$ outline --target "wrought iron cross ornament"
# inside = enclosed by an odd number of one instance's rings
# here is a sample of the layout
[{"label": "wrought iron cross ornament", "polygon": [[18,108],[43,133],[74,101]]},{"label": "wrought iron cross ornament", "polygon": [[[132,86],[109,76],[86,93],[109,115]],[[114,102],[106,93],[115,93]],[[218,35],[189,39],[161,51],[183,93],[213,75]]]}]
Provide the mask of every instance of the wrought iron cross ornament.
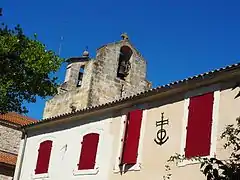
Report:
[{"label": "wrought iron cross ornament", "polygon": [[163,127],[163,125],[165,125],[169,124],[169,120],[167,119],[164,120],[164,113],[161,113],[161,119],[160,121],[156,121],[156,127],[160,126],[160,128],[157,133],[157,137],[153,140],[159,145],[161,145],[165,143],[169,138],[169,135],[168,137],[166,131]]}]

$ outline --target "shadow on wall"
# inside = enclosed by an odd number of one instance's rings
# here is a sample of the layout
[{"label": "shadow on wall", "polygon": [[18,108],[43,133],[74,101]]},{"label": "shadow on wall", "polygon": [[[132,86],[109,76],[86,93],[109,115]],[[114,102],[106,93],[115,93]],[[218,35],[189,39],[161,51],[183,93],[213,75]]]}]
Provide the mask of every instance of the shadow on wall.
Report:
[{"label": "shadow on wall", "polygon": [[2,175],[5,176],[13,177],[14,173],[14,171],[15,167],[11,166],[6,166],[0,165],[0,179]]}]

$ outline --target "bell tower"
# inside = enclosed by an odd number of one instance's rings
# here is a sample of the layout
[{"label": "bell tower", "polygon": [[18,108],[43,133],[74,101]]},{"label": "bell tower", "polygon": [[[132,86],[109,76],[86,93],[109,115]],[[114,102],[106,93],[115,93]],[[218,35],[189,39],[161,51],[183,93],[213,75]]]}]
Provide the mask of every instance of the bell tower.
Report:
[{"label": "bell tower", "polygon": [[142,56],[131,43],[126,33],[121,34],[122,40],[104,45],[97,49],[96,58],[90,58],[89,52],[85,50],[81,57],[72,57],[67,60],[68,65],[67,65],[64,83],[59,87],[58,94],[48,101],[46,103],[43,118],[46,118],[73,111],[91,106],[102,104],[124,97],[132,95],[151,88],[151,83],[146,80],[146,62]]}]

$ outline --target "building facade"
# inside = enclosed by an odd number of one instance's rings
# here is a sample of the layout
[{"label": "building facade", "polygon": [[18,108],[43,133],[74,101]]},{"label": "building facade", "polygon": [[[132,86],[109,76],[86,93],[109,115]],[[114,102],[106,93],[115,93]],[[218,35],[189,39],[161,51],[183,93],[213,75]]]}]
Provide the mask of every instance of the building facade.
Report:
[{"label": "building facade", "polygon": [[[119,62],[123,62],[121,67],[115,62],[115,68],[114,79],[117,75],[118,80],[134,87],[134,82],[142,90],[146,90],[133,95],[126,89],[127,96],[118,96],[122,89],[114,90],[113,84],[109,83],[113,91],[103,88],[89,89],[88,100],[84,101],[80,98],[78,100],[75,86],[79,81],[73,80],[75,85],[64,85],[67,92],[60,93],[46,104],[44,120],[22,127],[25,133],[20,146],[14,180],[30,180],[34,179],[55,180],[87,180],[91,179],[118,180],[146,179],[157,180],[162,179],[166,173],[165,166],[169,158],[176,153],[186,156],[186,160],[178,163],[171,169],[171,180],[188,179],[200,180],[205,178],[199,169],[200,163],[188,160],[194,157],[216,157],[222,159],[227,159],[229,152],[223,148],[224,141],[220,139],[221,133],[227,124],[235,123],[239,115],[240,99],[236,97],[240,89],[238,88],[233,89],[239,81],[240,75],[240,64],[236,64],[152,89],[148,89],[145,79],[135,75],[136,81],[131,82],[131,73],[126,72],[130,52],[135,50],[130,46],[121,52],[122,45],[120,49]],[[63,110],[64,106],[74,101],[76,109]],[[61,96],[64,104],[57,105]],[[104,53],[104,58],[109,62],[108,55]],[[84,86],[84,76],[79,87]],[[66,75],[68,83],[72,75]],[[72,97],[66,94],[73,92]],[[111,93],[115,93],[116,101]],[[86,104],[81,107],[81,102]],[[103,96],[97,93],[101,91]],[[51,106],[54,112],[50,112]],[[105,72],[103,66],[101,71]],[[65,99],[66,95],[70,98]],[[55,102],[56,107],[52,106]],[[103,97],[107,99],[102,101]]]},{"label": "building facade", "polygon": [[13,179],[14,172],[17,159],[17,156],[21,139],[22,137],[22,133],[19,126],[29,123],[35,122],[36,120],[30,118],[25,116],[20,115],[16,113],[6,113],[8,114],[4,114],[0,115],[0,180],[9,180]]}]

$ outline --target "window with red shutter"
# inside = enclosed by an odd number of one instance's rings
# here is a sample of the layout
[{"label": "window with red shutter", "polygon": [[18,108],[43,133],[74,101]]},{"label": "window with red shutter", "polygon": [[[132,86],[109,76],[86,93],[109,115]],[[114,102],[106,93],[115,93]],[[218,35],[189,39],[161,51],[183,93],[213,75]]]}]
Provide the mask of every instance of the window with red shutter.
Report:
[{"label": "window with red shutter", "polygon": [[89,133],[91,134],[86,134],[83,138],[82,145],[79,162],[78,166],[78,170],[81,170],[94,169],[95,165],[96,158],[98,146],[99,138],[99,134],[95,133]]},{"label": "window with red shutter", "polygon": [[142,110],[135,110],[130,112],[129,111],[126,123],[125,134],[123,148],[122,155],[121,164],[129,164],[133,165],[137,163],[138,150],[140,134],[142,119]]},{"label": "window with red shutter", "polygon": [[39,174],[46,173],[48,172],[49,164],[51,153],[52,145],[52,141],[48,140],[45,141],[40,143],[40,146],[38,152],[37,164],[36,165],[35,174]]},{"label": "window with red shutter", "polygon": [[214,92],[212,92],[199,96],[192,97],[190,98],[189,107],[188,118],[187,133],[185,151],[185,157],[188,158],[199,156],[206,156],[210,155],[211,138],[212,120],[213,107],[214,97]]}]

